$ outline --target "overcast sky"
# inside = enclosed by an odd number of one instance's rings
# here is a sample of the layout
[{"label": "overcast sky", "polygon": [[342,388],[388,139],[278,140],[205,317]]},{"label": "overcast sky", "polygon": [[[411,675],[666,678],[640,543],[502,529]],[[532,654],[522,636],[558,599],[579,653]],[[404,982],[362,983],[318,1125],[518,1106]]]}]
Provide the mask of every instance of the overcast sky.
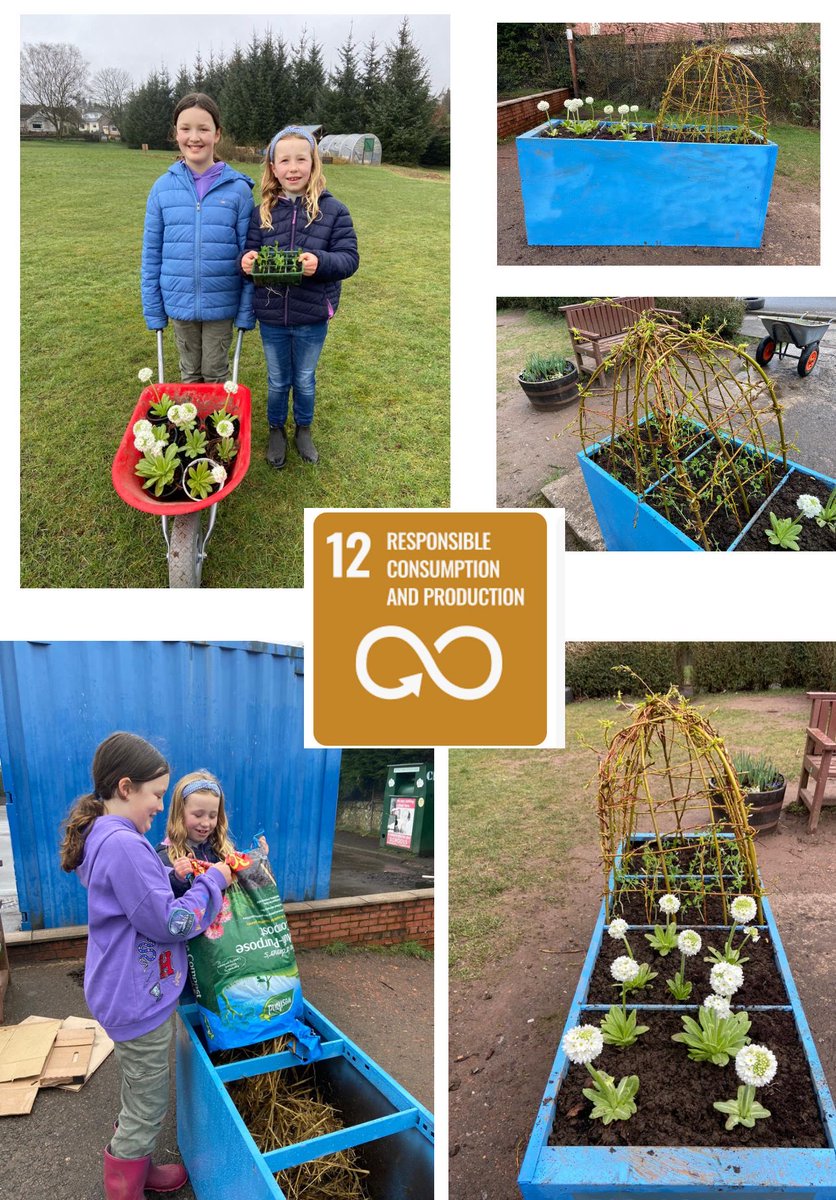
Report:
[{"label": "overcast sky", "polygon": [[[304,29],[322,45],[326,70],[337,64],[336,50],[343,44],[350,30],[361,54],[373,33],[380,50],[395,40],[402,16],[366,16],[311,15],[297,17],[278,15],[174,15],[127,16],[58,14],[21,16],[21,42],[66,42],[77,46],[90,67],[90,74],[107,67],[124,68],[138,85],[163,64],[174,79],[182,63],[191,70],[198,48],[205,62],[211,51],[229,56],[237,40],[244,48],[255,30],[263,32],[269,28],[289,45],[295,44]],[[446,16],[409,15],[413,40],[425,58],[434,94],[449,87],[449,20]]]}]

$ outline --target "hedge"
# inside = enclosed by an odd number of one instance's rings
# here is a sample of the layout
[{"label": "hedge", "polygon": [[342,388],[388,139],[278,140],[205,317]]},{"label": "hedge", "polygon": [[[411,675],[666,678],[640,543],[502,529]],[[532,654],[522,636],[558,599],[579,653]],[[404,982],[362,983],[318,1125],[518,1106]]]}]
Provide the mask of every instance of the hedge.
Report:
[{"label": "hedge", "polygon": [[704,642],[656,643],[617,642],[613,643],[566,643],[566,684],[577,698],[611,697],[619,691],[636,693],[637,687],[629,676],[612,669],[620,665],[629,666],[652,691],[665,691],[673,683],[682,684],[684,663],[691,663],[693,685],[699,693],[717,693],[725,691],[763,691],[773,687],[795,689],[799,691],[836,691],[836,642],[783,643],[773,642]]}]

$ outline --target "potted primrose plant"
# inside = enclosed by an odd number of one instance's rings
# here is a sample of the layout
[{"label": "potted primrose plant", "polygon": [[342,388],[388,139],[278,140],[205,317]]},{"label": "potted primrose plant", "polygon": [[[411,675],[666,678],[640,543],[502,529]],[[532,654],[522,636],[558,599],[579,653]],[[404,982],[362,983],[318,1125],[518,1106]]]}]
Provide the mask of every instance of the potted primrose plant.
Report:
[{"label": "potted primrose plant", "polygon": [[579,394],[577,366],[564,356],[558,353],[541,354],[533,351],[529,356],[524,369],[517,378],[531,405],[539,411],[551,412],[567,406],[577,400]]},{"label": "potted primrose plant", "polygon": [[744,61],[718,46],[707,46],[683,58],[671,76],[655,122],[647,125],[631,119],[637,105],[619,104],[617,122],[613,104],[603,106],[604,120],[579,120],[577,111],[593,99],[567,101],[568,120],[546,122],[516,138],[527,238],[529,245],[642,245],[759,247],[761,242],[778,149],[769,139],[763,88]]},{"label": "potted primrose plant", "polygon": [[261,247],[252,268],[251,277],[256,286],[272,286],[297,285],[303,277],[303,268],[301,262],[301,251],[297,249],[283,249],[273,243]]},{"label": "potted primrose plant", "polygon": [[578,422],[582,448],[577,457],[608,550],[758,551],[782,548],[769,542],[770,517],[800,496],[811,507],[805,548],[818,548],[811,535],[814,528],[836,548],[836,532],[830,533],[827,517],[830,494],[836,481],[788,459],[780,404],[768,376],[742,345],[729,345],[702,325],[694,330],[674,318],[642,314],[581,389]]}]

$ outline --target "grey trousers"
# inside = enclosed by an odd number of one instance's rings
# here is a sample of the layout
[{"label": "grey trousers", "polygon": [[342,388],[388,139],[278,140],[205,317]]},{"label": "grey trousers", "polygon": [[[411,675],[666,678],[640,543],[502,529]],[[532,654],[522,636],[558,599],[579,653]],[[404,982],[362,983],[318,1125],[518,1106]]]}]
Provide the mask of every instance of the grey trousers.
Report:
[{"label": "grey trousers", "polygon": [[110,1151],[113,1156],[124,1159],[138,1159],[152,1154],[169,1105],[170,1076],[169,1067],[169,1049],[174,1026],[174,1013],[160,1027],[142,1036],[128,1041],[114,1043],[114,1052],[122,1074],[121,1105],[117,1129],[111,1141]]},{"label": "grey trousers", "polygon": [[178,351],[181,380],[188,383],[205,382],[225,382],[229,377],[229,353],[233,332],[233,320],[218,321],[172,321],[176,346]]}]

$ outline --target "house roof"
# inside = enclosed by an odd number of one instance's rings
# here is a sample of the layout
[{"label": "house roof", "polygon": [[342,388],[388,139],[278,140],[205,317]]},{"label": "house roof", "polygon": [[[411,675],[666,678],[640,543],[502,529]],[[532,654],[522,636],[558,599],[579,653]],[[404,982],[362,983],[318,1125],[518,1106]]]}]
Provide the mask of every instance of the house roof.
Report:
[{"label": "house roof", "polygon": [[[586,36],[624,34],[626,41],[630,44],[641,42],[648,44],[656,44],[686,39],[703,42],[711,40],[703,24],[694,22],[669,23],[657,22],[613,23],[600,22],[595,25],[591,23],[573,23],[574,34],[579,37]],[[751,35],[751,24],[731,23],[725,26],[725,36],[730,40],[744,40]],[[769,33],[775,26],[768,24],[758,24],[758,30],[762,33]]]}]

